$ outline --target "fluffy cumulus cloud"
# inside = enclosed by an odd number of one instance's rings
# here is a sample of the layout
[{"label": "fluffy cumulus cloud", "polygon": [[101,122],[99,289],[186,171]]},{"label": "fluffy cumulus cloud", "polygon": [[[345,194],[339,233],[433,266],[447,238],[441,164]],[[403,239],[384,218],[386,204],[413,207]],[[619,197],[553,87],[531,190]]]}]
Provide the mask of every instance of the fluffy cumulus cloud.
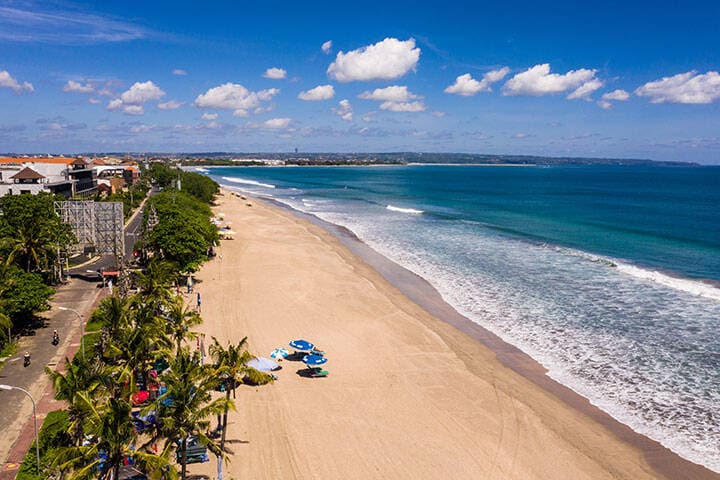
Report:
[{"label": "fluffy cumulus cloud", "polygon": [[152,100],[157,100],[163,97],[166,94],[150,80],[145,82],[137,82],[132,85],[131,88],[121,94],[120,98],[124,104],[129,104],[133,105],[142,104]]},{"label": "fluffy cumulus cloud", "polygon": [[11,76],[9,72],[5,70],[0,71],[0,87],[4,88],[8,88],[14,91],[16,94],[29,93],[34,91],[34,88],[32,84],[26,81],[21,83]]},{"label": "fluffy cumulus cloud", "polygon": [[216,113],[205,113],[202,115],[202,119],[204,120],[213,121],[217,119],[218,118],[218,114]]},{"label": "fluffy cumulus cloud", "polygon": [[216,87],[212,88],[197,97],[194,103],[198,108],[208,108],[233,110],[234,116],[247,116],[249,111],[258,109],[263,101],[269,101],[281,91],[278,89],[268,89],[255,92],[249,90],[240,84],[227,83]]},{"label": "fluffy cumulus cloud", "polygon": [[186,103],[175,100],[169,100],[171,101],[160,103],[158,103],[157,107],[163,110],[174,110],[179,108]]},{"label": "fluffy cumulus cloud", "polygon": [[291,122],[291,118],[275,118],[264,121],[261,125],[265,128],[276,130],[283,129],[287,128]]},{"label": "fluffy cumulus cloud", "polygon": [[426,110],[426,107],[423,102],[418,101],[410,102],[398,102],[388,101],[384,102],[380,105],[380,109],[395,112],[421,112]]},{"label": "fluffy cumulus cloud", "polygon": [[322,44],[321,49],[325,54],[329,54],[332,49],[332,42],[330,39]]},{"label": "fluffy cumulus cloud", "polygon": [[399,86],[395,85],[389,87],[374,89],[376,90],[363,92],[357,97],[363,99],[374,100],[384,102],[380,105],[380,109],[395,112],[420,112],[425,110],[426,108],[422,101],[412,101],[423,98],[409,91],[406,86]]},{"label": "fluffy cumulus cloud", "polygon": [[600,100],[597,102],[599,106],[605,109],[611,109],[612,105],[611,101],[626,101],[630,98],[630,94],[626,91],[621,89],[617,89],[613,91],[603,94]]},{"label": "fluffy cumulus cloud", "polygon": [[567,99],[589,99],[589,95],[602,86],[603,82],[597,78],[595,69],[584,69],[572,70],[564,74],[550,73],[550,64],[540,64],[516,75],[506,82],[503,88],[503,94],[507,96],[525,95],[536,96],[569,92]]},{"label": "fluffy cumulus cloud", "polygon": [[335,93],[333,85],[321,85],[306,91],[299,92],[301,93],[298,96],[299,99],[307,101],[319,101],[331,99],[333,98]]},{"label": "fluffy cumulus cloud", "polygon": [[338,106],[332,109],[333,113],[339,116],[342,120],[349,121],[353,121],[353,109],[348,99],[344,99],[339,102]]},{"label": "fluffy cumulus cloud", "polygon": [[461,75],[456,78],[455,83],[447,87],[444,91],[445,93],[454,94],[462,96],[473,96],[480,92],[493,90],[490,85],[503,79],[511,70],[507,67],[487,72],[480,81],[475,79],[468,73]]},{"label": "fluffy cumulus cloud", "polygon": [[267,69],[263,75],[264,78],[275,79],[284,79],[288,76],[286,70],[279,68],[273,67]]},{"label": "fluffy cumulus cloud", "polygon": [[114,99],[109,102],[107,106],[107,110],[120,111],[129,115],[140,115],[144,114],[144,109],[143,105],[149,101],[158,100],[164,96],[165,92],[158,87],[150,80],[145,82],[136,82],[127,90],[121,94],[119,98]]},{"label": "fluffy cumulus cloud", "polygon": [[406,86],[401,86],[395,85],[382,88],[378,88],[372,91],[366,91],[361,93],[357,98],[381,101],[393,101],[398,102],[407,101],[413,99],[422,98],[410,92]]},{"label": "fluffy cumulus cloud", "polygon": [[411,70],[415,70],[420,54],[420,48],[416,48],[414,39],[409,39],[405,41],[401,41],[395,38],[387,38],[378,43],[347,52],[339,52],[335,60],[329,67],[327,72],[330,77],[342,82],[380,80],[390,80],[400,78]]},{"label": "fluffy cumulus cloud", "polygon": [[96,90],[93,85],[89,83],[83,84],[79,82],[73,80],[69,80],[63,87],[63,92],[86,93],[92,93]]},{"label": "fluffy cumulus cloud", "polygon": [[647,83],[635,90],[636,95],[649,98],[652,103],[708,104],[720,99],[720,74],[716,71],[710,71],[704,74],[699,74],[695,71],[690,71]]}]

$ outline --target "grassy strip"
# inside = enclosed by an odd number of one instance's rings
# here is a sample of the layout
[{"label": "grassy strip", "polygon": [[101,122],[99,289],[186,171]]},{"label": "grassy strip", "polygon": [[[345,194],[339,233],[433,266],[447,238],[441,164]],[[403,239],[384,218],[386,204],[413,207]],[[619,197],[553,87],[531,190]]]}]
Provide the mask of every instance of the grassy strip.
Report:
[{"label": "grassy strip", "polygon": [[[57,410],[49,412],[42,424],[39,434],[39,438],[41,465],[46,465],[52,451],[57,447],[68,444],[68,436],[67,431],[69,426],[68,419],[68,412],[64,410]],[[17,474],[16,480],[42,480],[46,477],[37,471],[36,453],[35,442],[34,442],[26,455]]]}]

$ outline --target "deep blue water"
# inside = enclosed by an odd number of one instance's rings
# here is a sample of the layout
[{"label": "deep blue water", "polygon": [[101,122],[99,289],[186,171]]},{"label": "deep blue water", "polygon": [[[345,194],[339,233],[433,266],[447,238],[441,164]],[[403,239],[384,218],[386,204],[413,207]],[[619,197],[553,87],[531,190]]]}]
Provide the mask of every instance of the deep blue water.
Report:
[{"label": "deep blue water", "polygon": [[455,309],[530,354],[548,368],[549,375],[584,395],[618,419],[694,461],[720,471],[720,293],[720,199],[720,167],[663,167],[575,166],[547,167],[402,166],[372,167],[213,168],[210,175],[222,184],[257,195],[268,196],[331,222],[346,226],[376,250],[429,280]]}]

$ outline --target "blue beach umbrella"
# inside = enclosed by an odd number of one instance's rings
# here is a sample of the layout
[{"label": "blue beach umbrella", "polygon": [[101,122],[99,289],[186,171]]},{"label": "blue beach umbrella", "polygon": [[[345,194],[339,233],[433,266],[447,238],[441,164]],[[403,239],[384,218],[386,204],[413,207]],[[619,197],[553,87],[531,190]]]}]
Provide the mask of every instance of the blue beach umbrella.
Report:
[{"label": "blue beach umbrella", "polygon": [[270,357],[275,358],[284,358],[288,356],[290,352],[286,349],[282,348],[276,348],[270,353]]},{"label": "blue beach umbrella", "polygon": [[321,365],[327,362],[329,360],[325,357],[324,357],[317,355],[305,355],[302,360],[306,365],[311,366]]},{"label": "blue beach umbrella", "polygon": [[312,343],[302,339],[297,339],[299,340],[294,340],[290,342],[289,343],[290,346],[296,350],[305,351],[311,350],[314,346]]}]

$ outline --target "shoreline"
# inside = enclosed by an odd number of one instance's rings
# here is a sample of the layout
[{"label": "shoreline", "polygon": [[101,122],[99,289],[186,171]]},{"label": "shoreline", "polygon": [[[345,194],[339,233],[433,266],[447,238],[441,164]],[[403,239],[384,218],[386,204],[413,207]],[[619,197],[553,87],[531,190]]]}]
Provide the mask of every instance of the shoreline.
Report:
[{"label": "shoreline", "polygon": [[501,363],[556,397],[568,406],[587,416],[609,430],[621,440],[640,450],[651,465],[658,473],[669,478],[684,478],[696,480],[720,480],[720,474],[687,459],[656,441],[636,431],[593,404],[586,398],[569,387],[548,376],[547,369],[529,355],[463,315],[443,299],[441,295],[426,279],[391,260],[369,246],[347,228],[324,220],[311,214],[303,212],[277,200],[267,198],[247,197],[276,206],[325,230],[412,301],[432,315],[465,333],[494,352]]},{"label": "shoreline", "polygon": [[[303,365],[287,360],[276,384],[242,393],[227,434],[242,442],[232,447],[241,460],[230,463],[227,474],[247,478],[463,478],[542,479],[661,478],[718,479],[719,475],[683,459],[615,421],[575,393],[550,380],[536,361],[493,336],[452,309],[424,279],[394,264],[343,229],[271,201],[250,196],[245,202],[226,188],[215,211],[223,211],[238,229],[236,240],[220,244],[217,258],[202,267],[198,287],[203,293],[203,334],[234,342],[247,335],[252,353],[262,355],[292,338],[306,337],[328,351],[330,377],[318,380],[306,379],[296,367]],[[212,473],[213,465],[198,466],[198,473]],[[307,437],[308,426],[316,433]]]}]

